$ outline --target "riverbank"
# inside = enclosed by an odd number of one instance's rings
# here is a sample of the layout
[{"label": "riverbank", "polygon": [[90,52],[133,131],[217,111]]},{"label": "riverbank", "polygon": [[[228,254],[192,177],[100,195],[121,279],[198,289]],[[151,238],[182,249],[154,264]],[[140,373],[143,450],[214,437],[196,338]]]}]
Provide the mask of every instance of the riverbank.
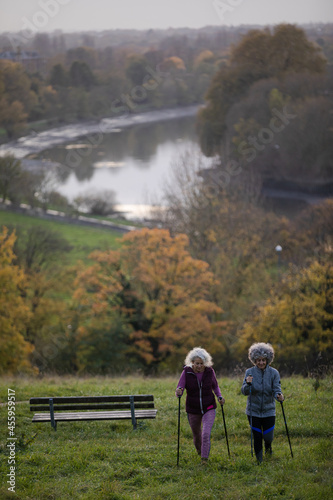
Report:
[{"label": "riverbank", "polygon": [[[97,228],[108,229],[112,231],[125,234],[126,233],[138,229],[138,227],[123,223],[118,223],[113,220],[103,219],[99,219],[82,214],[68,214],[64,212],[49,209],[43,210],[40,208],[33,208],[25,204],[21,204],[18,206],[14,206],[8,201],[4,203],[2,199],[0,199],[0,211],[6,211],[30,217],[37,217],[40,219],[54,221],[69,224],[75,224],[81,226],[88,226]],[[115,211],[115,218],[117,214],[117,211]]]},{"label": "riverbank", "polygon": [[105,118],[95,122],[84,122],[57,127],[38,133],[32,133],[28,135],[7,143],[0,146],[0,156],[4,156],[9,153],[18,159],[22,159],[32,154],[37,154],[44,150],[79,138],[85,136],[93,143],[99,143],[102,141],[104,134],[110,133],[129,127],[180,118],[195,116],[201,105],[195,105],[184,108],[165,109],[136,114],[127,114],[116,117]]}]

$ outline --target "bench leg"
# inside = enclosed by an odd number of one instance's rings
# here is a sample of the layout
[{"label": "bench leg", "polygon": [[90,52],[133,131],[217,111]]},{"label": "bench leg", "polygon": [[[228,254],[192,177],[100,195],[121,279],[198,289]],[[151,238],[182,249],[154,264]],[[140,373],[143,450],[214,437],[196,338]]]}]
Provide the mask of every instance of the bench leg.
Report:
[{"label": "bench leg", "polygon": [[56,432],[57,422],[55,420],[54,416],[54,412],[53,399],[51,398],[49,399],[50,413],[51,425],[54,429]]},{"label": "bench leg", "polygon": [[137,428],[137,424],[135,416],[134,398],[134,396],[130,396],[130,402],[131,414],[133,429],[135,430]]}]

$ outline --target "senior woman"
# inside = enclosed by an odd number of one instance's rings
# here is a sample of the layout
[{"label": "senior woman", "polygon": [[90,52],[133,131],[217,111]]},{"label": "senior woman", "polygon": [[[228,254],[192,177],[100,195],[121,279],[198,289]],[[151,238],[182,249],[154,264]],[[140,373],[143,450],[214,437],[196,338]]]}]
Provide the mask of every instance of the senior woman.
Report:
[{"label": "senior woman", "polygon": [[206,350],[200,347],[196,347],[187,354],[185,361],[185,366],[179,380],[176,391],[176,396],[181,397],[186,388],[186,411],[193,436],[193,441],[198,454],[201,456],[201,462],[204,466],[208,461],[211,445],[210,440],[211,432],[215,418],[217,403],[216,405],[215,395],[222,406],[226,402],[222,395],[216,377],[211,356]]},{"label": "senior woman", "polygon": [[242,394],[247,396],[247,400],[246,413],[253,433],[254,445],[254,449],[258,464],[262,463],[263,457],[263,439],[265,444],[265,453],[271,456],[276,413],[275,404],[275,400],[282,402],[284,398],[281,392],[280,373],[270,365],[274,358],[274,350],[270,343],[255,343],[249,348],[248,357],[254,366],[246,370],[244,380],[241,389]]}]

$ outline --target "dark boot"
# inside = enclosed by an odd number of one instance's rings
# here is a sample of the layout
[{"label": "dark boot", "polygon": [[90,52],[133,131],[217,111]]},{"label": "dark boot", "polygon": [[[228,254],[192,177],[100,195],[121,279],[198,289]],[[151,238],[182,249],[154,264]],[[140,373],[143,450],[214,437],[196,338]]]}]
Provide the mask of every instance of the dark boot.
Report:
[{"label": "dark boot", "polygon": [[263,459],[263,450],[260,450],[260,452],[256,453],[257,463],[259,466],[262,463]]},{"label": "dark boot", "polygon": [[272,455],[272,448],[271,443],[265,443],[265,455],[270,456]]}]

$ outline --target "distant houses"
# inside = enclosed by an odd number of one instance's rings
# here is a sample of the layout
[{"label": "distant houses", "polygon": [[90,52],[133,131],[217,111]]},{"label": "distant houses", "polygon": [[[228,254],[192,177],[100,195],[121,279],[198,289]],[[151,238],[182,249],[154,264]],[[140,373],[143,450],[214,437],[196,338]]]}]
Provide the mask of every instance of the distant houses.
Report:
[{"label": "distant houses", "polygon": [[23,65],[27,72],[31,73],[41,71],[45,66],[46,62],[46,58],[40,56],[37,51],[27,51],[23,50],[15,51],[7,50],[0,52],[0,59],[10,60],[10,61],[19,63]]}]

